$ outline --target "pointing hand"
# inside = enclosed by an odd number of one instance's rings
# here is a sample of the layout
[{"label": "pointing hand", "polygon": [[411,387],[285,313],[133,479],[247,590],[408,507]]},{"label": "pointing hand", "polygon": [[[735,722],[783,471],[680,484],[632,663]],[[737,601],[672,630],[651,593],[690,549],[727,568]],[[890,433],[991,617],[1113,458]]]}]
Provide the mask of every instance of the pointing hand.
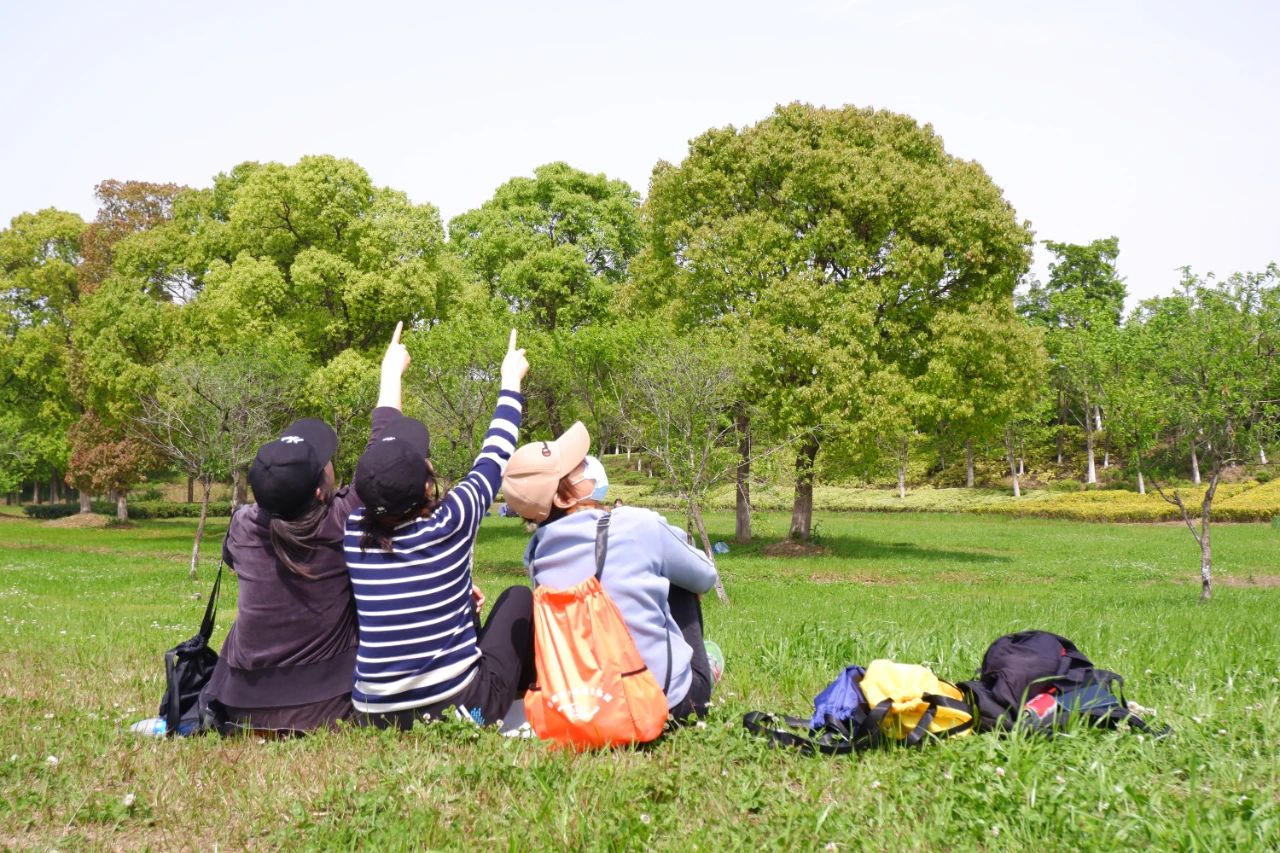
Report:
[{"label": "pointing hand", "polygon": [[500,370],[501,388],[519,392],[521,385],[521,381],[528,371],[529,365],[525,355],[525,349],[516,349],[517,331],[513,328],[510,334],[508,350],[502,362]]},{"label": "pointing hand", "polygon": [[382,369],[383,375],[400,376],[407,370],[411,360],[407,349],[400,341],[403,325],[402,321],[397,323],[390,343],[384,355],[382,362]]}]

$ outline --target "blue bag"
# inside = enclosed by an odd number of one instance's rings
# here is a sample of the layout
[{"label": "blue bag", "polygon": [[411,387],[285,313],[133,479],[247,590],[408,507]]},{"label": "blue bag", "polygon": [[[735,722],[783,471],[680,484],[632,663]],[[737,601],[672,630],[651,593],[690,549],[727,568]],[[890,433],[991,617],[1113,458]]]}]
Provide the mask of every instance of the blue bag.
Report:
[{"label": "blue bag", "polygon": [[814,700],[814,713],[809,724],[814,729],[821,729],[834,720],[843,723],[850,720],[861,719],[867,713],[867,703],[858,684],[865,672],[865,668],[851,664],[841,671],[837,676]]}]

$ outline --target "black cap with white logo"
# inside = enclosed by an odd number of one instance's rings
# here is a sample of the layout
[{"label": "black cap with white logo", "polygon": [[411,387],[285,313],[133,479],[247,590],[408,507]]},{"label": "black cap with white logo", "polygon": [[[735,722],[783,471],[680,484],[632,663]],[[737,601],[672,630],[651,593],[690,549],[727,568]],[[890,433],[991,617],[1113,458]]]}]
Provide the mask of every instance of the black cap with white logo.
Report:
[{"label": "black cap with white logo", "polygon": [[315,498],[315,491],[322,483],[324,470],[337,448],[337,438],[332,428],[317,418],[304,418],[291,423],[279,438],[265,444],[260,448],[250,469],[249,480],[257,504],[271,515],[286,519],[295,518],[310,507]]},{"label": "black cap with white logo", "polygon": [[429,454],[429,434],[425,425],[415,419],[402,417],[387,426],[361,457],[357,465],[354,480],[354,489],[364,503],[368,514],[375,517],[398,517],[406,515],[422,507],[426,501],[425,492],[428,473],[426,460]]}]

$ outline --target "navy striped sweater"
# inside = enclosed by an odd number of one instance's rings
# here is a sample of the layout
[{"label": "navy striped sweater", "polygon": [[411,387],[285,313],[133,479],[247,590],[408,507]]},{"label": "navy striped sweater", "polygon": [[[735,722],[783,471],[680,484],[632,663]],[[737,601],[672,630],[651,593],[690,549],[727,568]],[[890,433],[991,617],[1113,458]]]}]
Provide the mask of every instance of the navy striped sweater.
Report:
[{"label": "navy striped sweater", "polygon": [[346,522],[344,549],[357,611],[359,639],[352,695],[355,710],[368,713],[392,712],[444,702],[467,686],[477,673],[479,660],[472,596],[472,552],[480,521],[495,497],[518,436],[523,400],[517,392],[502,390],[481,451],[468,475],[446,494],[442,503],[429,517],[406,520],[393,530],[392,551],[361,550],[363,507],[355,511]]}]

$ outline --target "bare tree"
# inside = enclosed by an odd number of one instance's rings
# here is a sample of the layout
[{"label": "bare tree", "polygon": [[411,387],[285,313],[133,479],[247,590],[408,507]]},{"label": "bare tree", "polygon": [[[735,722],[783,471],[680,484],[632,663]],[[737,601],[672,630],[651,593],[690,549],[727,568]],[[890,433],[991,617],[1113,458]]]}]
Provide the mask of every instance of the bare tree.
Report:
[{"label": "bare tree", "polygon": [[[696,529],[704,552],[714,565],[714,554],[701,512],[711,488],[736,476],[740,461],[735,416],[741,416],[737,391],[738,376],[727,350],[711,333],[699,333],[641,346],[631,370],[617,381],[616,388],[623,434],[657,461],[686,508],[691,525]],[[729,601],[719,579],[715,590],[722,601]]]},{"label": "bare tree", "polygon": [[131,422],[131,431],[179,467],[201,486],[201,511],[191,553],[190,578],[195,579],[213,482],[230,479],[233,472],[246,470],[259,446],[273,436],[294,414],[293,404],[300,386],[299,362],[291,356],[258,353],[252,356],[210,354],[180,358],[160,365],[154,387],[140,398],[140,409]]}]

